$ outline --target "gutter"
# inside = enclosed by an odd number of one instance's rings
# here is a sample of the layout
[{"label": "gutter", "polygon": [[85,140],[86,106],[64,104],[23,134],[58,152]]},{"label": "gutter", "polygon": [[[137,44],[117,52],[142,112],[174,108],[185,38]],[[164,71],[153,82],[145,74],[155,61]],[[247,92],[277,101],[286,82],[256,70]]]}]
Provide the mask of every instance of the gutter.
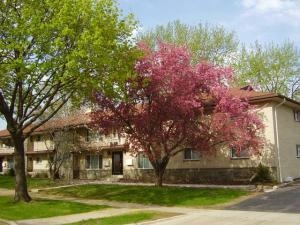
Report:
[{"label": "gutter", "polygon": [[277,152],[278,164],[278,171],[279,171],[278,175],[278,179],[281,184],[283,182],[282,178],[281,163],[280,153],[279,146],[279,137],[278,126],[277,109],[281,106],[286,102],[286,98],[283,98],[283,101],[278,104],[274,107],[274,119],[275,125],[274,129],[275,143],[276,148]]}]

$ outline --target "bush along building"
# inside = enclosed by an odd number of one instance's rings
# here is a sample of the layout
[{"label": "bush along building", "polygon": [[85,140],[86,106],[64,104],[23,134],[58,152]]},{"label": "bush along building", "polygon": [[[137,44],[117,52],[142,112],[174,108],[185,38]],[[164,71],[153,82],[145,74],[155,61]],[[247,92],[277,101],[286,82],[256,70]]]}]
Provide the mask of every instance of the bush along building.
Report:
[{"label": "bush along building", "polygon": [[[265,127],[262,135],[265,141],[264,148],[259,155],[252,156],[245,150],[238,153],[233,149],[222,149],[213,155],[202,155],[190,148],[185,148],[171,159],[164,176],[164,183],[248,183],[253,179],[258,167],[263,165],[269,169],[274,180],[280,182],[300,177],[300,103],[279,94],[256,92],[250,89],[231,89],[231,93],[237,97],[248,99],[249,103],[256,106],[256,110],[262,117]],[[93,179],[111,181],[134,181],[153,182],[154,178],[152,167],[147,157],[142,153],[135,155],[130,154],[130,146],[126,144],[126,137],[115,132],[108,135],[99,134],[88,127],[90,120],[89,113],[58,119],[53,119],[37,129],[26,141],[25,145],[26,163],[27,174],[31,176],[51,176],[55,178],[74,179]],[[9,133],[3,129],[0,133],[0,174],[9,173],[13,168],[13,149]]]}]

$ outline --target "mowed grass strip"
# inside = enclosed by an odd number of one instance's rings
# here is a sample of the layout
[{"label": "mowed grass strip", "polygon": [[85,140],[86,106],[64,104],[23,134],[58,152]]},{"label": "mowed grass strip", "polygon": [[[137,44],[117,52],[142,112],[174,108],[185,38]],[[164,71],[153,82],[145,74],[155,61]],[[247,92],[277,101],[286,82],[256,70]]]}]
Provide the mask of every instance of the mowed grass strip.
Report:
[{"label": "mowed grass strip", "polygon": [[198,188],[176,187],[170,187],[166,186],[160,188],[152,186],[141,186],[119,185],[89,184],[91,185],[85,185],[69,187],[61,189],[55,189],[46,191],[47,193],[81,198],[110,200],[145,204],[149,204],[171,206],[207,206],[225,203],[246,195],[250,193],[244,190],[234,189],[212,188]]},{"label": "mowed grass strip", "polygon": [[18,220],[29,219],[50,217],[80,213],[104,209],[109,207],[108,206],[100,205],[89,205],[81,203],[65,201],[57,200],[35,199],[28,203],[20,202],[15,203],[12,196],[0,196],[0,218],[8,220]]},{"label": "mowed grass strip", "polygon": [[141,212],[133,213],[116,216],[108,217],[97,219],[84,220],[76,223],[68,224],[71,225],[116,225],[133,224],[135,223],[158,219],[170,217],[178,215],[179,214],[173,213],[162,212],[152,211],[143,211]]},{"label": "mowed grass strip", "polygon": [[[47,187],[51,187],[59,185],[51,179],[31,178],[27,178],[27,181],[29,189]],[[13,189],[14,189],[15,185],[15,177],[3,175],[0,175],[0,188]]]}]

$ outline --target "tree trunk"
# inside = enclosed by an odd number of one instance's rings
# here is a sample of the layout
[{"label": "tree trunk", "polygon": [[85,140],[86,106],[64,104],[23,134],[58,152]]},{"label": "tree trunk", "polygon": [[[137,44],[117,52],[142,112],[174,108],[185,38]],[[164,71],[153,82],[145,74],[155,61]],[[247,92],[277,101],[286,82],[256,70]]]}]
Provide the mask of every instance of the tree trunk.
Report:
[{"label": "tree trunk", "polygon": [[164,186],[163,185],[163,179],[164,173],[170,158],[168,157],[170,156],[166,156],[161,159],[156,159],[152,161],[150,161],[154,169],[155,175],[155,186],[160,187]]},{"label": "tree trunk", "polygon": [[163,185],[163,179],[164,171],[162,171],[158,170],[160,171],[155,171],[155,177],[156,175],[155,180],[155,186],[160,187],[164,186]]},{"label": "tree trunk", "polygon": [[27,181],[25,171],[25,166],[24,145],[24,141],[22,137],[15,137],[13,138],[14,142],[14,146],[15,148],[14,155],[14,159],[15,179],[15,195],[14,200],[17,201],[21,201],[30,202],[31,198],[28,193],[27,186]]},{"label": "tree trunk", "polygon": [[168,158],[164,158],[164,159],[160,161],[156,161],[153,167],[154,167],[155,173],[155,186],[160,187],[164,186],[163,185],[163,178],[165,170],[169,160]]}]

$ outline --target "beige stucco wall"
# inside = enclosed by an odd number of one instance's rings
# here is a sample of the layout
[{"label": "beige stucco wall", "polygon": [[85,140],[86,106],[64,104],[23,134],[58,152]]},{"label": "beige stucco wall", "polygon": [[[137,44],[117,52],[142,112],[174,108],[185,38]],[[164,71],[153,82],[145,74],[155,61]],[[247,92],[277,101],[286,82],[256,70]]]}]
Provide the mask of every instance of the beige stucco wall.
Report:
[{"label": "beige stucco wall", "polygon": [[171,159],[167,168],[170,169],[183,168],[187,169],[188,168],[236,168],[255,167],[261,162],[265,165],[272,167],[276,167],[276,155],[274,149],[274,128],[272,108],[272,104],[265,104],[257,107],[257,111],[261,116],[264,121],[265,126],[264,131],[262,135],[265,139],[264,142],[266,143],[264,148],[261,153],[261,156],[253,156],[248,159],[232,159],[230,150],[226,148],[221,149],[213,154],[208,155],[204,155],[198,160],[184,160],[184,153],[182,152],[178,153],[175,157]]},{"label": "beige stucco wall", "polygon": [[283,181],[288,177],[299,178],[300,176],[300,158],[296,158],[296,145],[300,145],[300,122],[296,122],[294,119],[293,109],[284,105],[277,108],[278,127],[279,145],[279,152],[281,168],[281,172]]},{"label": "beige stucco wall", "polygon": [[39,151],[52,150],[53,148],[53,143],[50,139],[50,136],[46,134],[42,134],[40,135],[41,139],[39,140],[37,140],[37,136],[33,136],[32,138],[32,142],[28,145],[32,144],[33,146],[33,151]]},{"label": "beige stucco wall", "polygon": [[[49,169],[47,156],[43,155],[37,155],[32,157],[33,161],[33,171],[49,170],[47,169]],[[39,158],[39,162],[38,160]]]}]

